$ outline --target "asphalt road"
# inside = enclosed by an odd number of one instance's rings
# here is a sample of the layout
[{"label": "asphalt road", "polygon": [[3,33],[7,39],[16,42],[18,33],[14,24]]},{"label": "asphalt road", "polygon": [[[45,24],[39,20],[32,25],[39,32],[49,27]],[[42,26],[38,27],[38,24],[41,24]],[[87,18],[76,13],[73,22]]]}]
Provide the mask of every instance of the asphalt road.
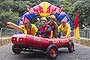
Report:
[{"label": "asphalt road", "polygon": [[[8,44],[10,45],[6,45],[2,47],[0,47],[0,60],[49,60],[46,55],[45,53],[39,53],[25,52],[21,52],[21,54],[15,54],[13,53],[11,48],[12,46],[12,44]],[[55,60],[90,60],[90,48],[76,44],[75,45],[75,51],[73,53],[69,53],[67,49],[68,48],[60,48],[59,50],[59,54]]]}]

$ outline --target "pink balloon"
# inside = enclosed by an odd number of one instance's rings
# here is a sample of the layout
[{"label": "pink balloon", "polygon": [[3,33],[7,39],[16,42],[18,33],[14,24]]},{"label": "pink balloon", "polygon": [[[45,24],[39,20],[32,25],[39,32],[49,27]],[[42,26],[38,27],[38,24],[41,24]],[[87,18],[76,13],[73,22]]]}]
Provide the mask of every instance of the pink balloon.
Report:
[{"label": "pink balloon", "polygon": [[51,5],[51,9],[52,13],[51,11],[52,14],[56,12],[57,7],[53,5]]},{"label": "pink balloon", "polygon": [[32,7],[29,11],[30,14],[34,13],[34,9]]},{"label": "pink balloon", "polygon": [[30,6],[28,5],[26,5],[26,9],[29,11],[30,10]]},{"label": "pink balloon", "polygon": [[39,5],[37,5],[34,7],[33,8],[35,14],[39,14],[38,10],[39,12]]},{"label": "pink balloon", "polygon": [[61,10],[62,9],[58,8],[57,7],[56,12],[60,14]]},{"label": "pink balloon", "polygon": [[47,9],[47,13],[50,13],[51,9],[51,4]]}]

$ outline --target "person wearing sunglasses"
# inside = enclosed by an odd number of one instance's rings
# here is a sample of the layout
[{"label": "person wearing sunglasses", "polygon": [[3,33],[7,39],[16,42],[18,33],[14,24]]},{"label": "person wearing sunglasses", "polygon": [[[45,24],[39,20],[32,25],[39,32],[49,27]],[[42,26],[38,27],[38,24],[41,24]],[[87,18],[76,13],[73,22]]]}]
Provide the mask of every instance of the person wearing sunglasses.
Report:
[{"label": "person wearing sunglasses", "polygon": [[43,16],[40,20],[42,26],[38,29],[38,35],[39,33],[41,37],[46,38],[51,38],[52,37],[51,32],[52,34],[52,29],[50,25],[47,24],[47,19],[44,17]]}]

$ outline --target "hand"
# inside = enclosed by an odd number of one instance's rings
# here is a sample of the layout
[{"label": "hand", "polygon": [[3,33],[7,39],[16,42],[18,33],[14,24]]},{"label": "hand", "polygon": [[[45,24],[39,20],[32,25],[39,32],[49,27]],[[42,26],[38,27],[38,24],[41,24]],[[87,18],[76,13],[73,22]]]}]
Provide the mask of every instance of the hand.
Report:
[{"label": "hand", "polygon": [[42,34],[41,33],[39,30],[36,34],[37,36]]},{"label": "hand", "polygon": [[64,36],[64,38],[67,38],[67,36]]},{"label": "hand", "polygon": [[38,34],[41,34],[40,30],[39,32],[38,30]]},{"label": "hand", "polygon": [[61,38],[63,38],[64,39],[68,37],[65,36],[61,36]]}]

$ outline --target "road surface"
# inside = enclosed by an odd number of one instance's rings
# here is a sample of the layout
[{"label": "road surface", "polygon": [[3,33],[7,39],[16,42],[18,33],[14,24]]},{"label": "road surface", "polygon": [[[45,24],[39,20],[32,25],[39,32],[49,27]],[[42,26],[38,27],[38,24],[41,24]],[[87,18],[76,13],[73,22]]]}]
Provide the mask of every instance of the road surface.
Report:
[{"label": "road surface", "polygon": [[[2,47],[0,47],[0,60],[49,60],[46,55],[45,53],[37,53],[25,52],[21,52],[21,54],[15,54],[13,53],[11,48],[12,46],[12,44],[7,44],[9,45],[6,45]],[[76,44],[75,45],[75,51],[73,53],[69,53],[67,49],[68,48],[60,48],[59,50],[59,54],[55,60],[90,60],[90,48]]]}]

